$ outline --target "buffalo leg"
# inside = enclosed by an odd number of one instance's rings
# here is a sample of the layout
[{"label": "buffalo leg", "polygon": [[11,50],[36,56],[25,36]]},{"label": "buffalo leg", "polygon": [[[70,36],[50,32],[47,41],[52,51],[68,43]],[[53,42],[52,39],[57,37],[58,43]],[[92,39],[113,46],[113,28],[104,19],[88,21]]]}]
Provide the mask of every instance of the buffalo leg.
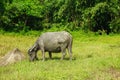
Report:
[{"label": "buffalo leg", "polygon": [[50,59],[52,59],[52,53],[50,51],[49,54]]},{"label": "buffalo leg", "polygon": [[66,54],[66,51],[63,51],[62,54],[61,60],[63,60]]},{"label": "buffalo leg", "polygon": [[65,45],[61,45],[61,49],[62,55],[61,60],[63,60],[66,54],[66,48],[67,44],[63,44]]},{"label": "buffalo leg", "polygon": [[37,53],[36,51],[35,58],[37,60],[38,60]]},{"label": "buffalo leg", "polygon": [[62,49],[62,55],[61,60],[63,60],[66,54],[66,48],[62,47],[61,51]]},{"label": "buffalo leg", "polygon": [[45,60],[45,53],[44,49],[41,49],[42,54],[42,58],[44,62]]},{"label": "buffalo leg", "polygon": [[35,54],[32,54],[30,58],[30,61],[34,61],[35,59]]},{"label": "buffalo leg", "polygon": [[72,48],[70,47],[68,47],[68,52],[70,56],[70,60],[72,60]]}]

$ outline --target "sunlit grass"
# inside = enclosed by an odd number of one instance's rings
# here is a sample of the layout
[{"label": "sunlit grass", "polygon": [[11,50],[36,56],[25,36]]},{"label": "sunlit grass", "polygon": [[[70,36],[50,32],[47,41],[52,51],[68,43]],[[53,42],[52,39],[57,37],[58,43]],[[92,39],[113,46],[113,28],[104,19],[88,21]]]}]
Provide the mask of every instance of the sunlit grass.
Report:
[{"label": "sunlit grass", "polygon": [[[48,55],[46,52],[46,56],[47,60],[44,62],[42,62],[41,58],[42,58],[40,50],[38,53],[39,61],[31,62],[28,61],[27,49],[28,50],[30,46],[32,46],[35,41],[38,37],[36,36],[27,36],[17,35],[19,36],[13,35],[0,35],[0,54],[1,58],[3,56],[9,51],[15,48],[18,48],[25,54],[26,58],[26,59],[21,62],[15,63],[17,64],[12,64],[4,67],[0,67],[0,80],[116,80],[120,79],[120,36],[118,35],[107,35],[99,36],[83,34],[78,32],[72,32],[73,37],[74,41],[73,46],[73,60],[71,61],[69,61],[69,57],[68,53],[63,61],[60,60],[61,54],[53,54],[53,60],[50,60]],[[115,71],[117,76],[115,76],[109,71],[111,68]]]}]

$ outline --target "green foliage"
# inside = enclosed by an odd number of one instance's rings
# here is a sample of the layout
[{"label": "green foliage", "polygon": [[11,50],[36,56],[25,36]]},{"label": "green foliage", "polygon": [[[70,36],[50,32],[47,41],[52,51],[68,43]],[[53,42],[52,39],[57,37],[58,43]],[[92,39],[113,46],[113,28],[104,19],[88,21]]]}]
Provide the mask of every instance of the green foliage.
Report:
[{"label": "green foliage", "polygon": [[114,2],[110,4],[111,8],[110,8],[113,13],[112,15],[111,13],[112,19],[109,25],[112,32],[115,33],[120,33],[120,1],[118,0],[114,0],[111,2]]},{"label": "green foliage", "polygon": [[111,18],[110,13],[111,13],[109,9],[109,5],[105,2],[103,3],[99,3],[96,5],[94,6],[96,7],[89,8],[86,10],[85,11],[83,15],[83,18],[84,22],[83,27],[88,27],[84,29],[88,29],[92,31],[95,31],[102,30],[100,31],[105,30],[109,32],[111,32],[108,30],[110,30],[108,25],[110,21]]},{"label": "green foliage", "polygon": [[[118,33],[119,33],[119,26],[118,29],[113,27],[114,23],[113,23],[114,21],[119,22],[119,20],[115,18],[120,18],[120,1],[118,0],[91,0],[93,1],[87,0],[20,0],[22,1],[16,0],[1,0],[0,3],[0,25],[0,29],[2,29],[8,31],[14,31],[16,32],[34,30],[38,30],[55,29],[52,27],[58,28],[58,30],[62,28],[63,30],[67,30],[66,29],[71,31],[75,30],[79,30],[81,29],[85,31],[86,32],[91,31],[95,32],[99,31],[103,31],[107,33],[113,32]],[[117,29],[118,30],[113,30],[113,29]],[[117,26],[117,23],[116,24]]]},{"label": "green foliage", "polygon": [[112,20],[111,24],[110,22],[110,27],[113,33],[120,33],[120,18],[116,18],[115,20]]},{"label": "green foliage", "polygon": [[[35,1],[35,0],[18,1],[16,0],[16,1],[11,4],[10,3],[7,7],[6,5],[6,11],[4,12],[4,16],[2,17],[3,21],[4,28],[3,26],[4,31],[5,30],[14,31],[18,32],[16,31],[20,31],[22,30],[27,31],[31,29],[37,29],[35,30],[40,29],[38,30],[42,29],[40,21],[42,16],[40,15],[41,13],[40,11],[42,7],[37,5],[40,5],[40,3]],[[34,28],[31,28],[32,27]]]}]

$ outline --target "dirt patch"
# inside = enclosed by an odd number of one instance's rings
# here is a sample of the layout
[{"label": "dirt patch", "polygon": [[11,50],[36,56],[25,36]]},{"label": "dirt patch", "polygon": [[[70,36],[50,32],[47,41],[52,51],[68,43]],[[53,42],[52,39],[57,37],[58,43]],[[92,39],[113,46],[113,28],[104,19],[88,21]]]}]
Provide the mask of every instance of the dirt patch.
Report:
[{"label": "dirt patch", "polygon": [[120,80],[120,70],[116,69],[112,67],[109,69],[105,71],[110,74],[112,78],[112,80]]},{"label": "dirt patch", "polygon": [[21,51],[17,48],[15,48],[15,49],[6,54],[5,56],[0,59],[0,66],[4,66],[12,63],[15,63],[24,59],[25,57]]},{"label": "dirt patch", "polygon": [[96,72],[92,72],[88,78],[85,79],[88,80],[120,80],[120,70],[112,67],[108,68],[110,69],[104,70],[100,70]]},{"label": "dirt patch", "polygon": [[110,48],[120,48],[120,44],[116,44],[114,45],[110,45]]}]

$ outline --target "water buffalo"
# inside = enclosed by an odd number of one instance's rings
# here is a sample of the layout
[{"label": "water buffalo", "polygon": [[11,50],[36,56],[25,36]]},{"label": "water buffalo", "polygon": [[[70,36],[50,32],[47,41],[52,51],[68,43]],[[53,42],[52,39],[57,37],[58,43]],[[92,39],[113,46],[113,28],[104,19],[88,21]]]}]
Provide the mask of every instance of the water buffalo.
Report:
[{"label": "water buffalo", "polygon": [[62,54],[61,60],[63,60],[64,56],[65,58],[66,52],[66,47],[68,50],[68,52],[70,56],[70,60],[72,60],[72,44],[73,40],[71,34],[65,31],[62,31],[58,32],[47,32],[42,34],[37,40],[34,44],[28,51],[29,57],[30,57],[30,61],[33,61],[38,59],[37,56],[37,51],[40,50],[41,50],[42,54],[42,58],[44,62],[45,58],[45,52],[48,52],[49,53],[49,57],[52,58],[52,51],[53,53],[57,53],[61,52]]}]

